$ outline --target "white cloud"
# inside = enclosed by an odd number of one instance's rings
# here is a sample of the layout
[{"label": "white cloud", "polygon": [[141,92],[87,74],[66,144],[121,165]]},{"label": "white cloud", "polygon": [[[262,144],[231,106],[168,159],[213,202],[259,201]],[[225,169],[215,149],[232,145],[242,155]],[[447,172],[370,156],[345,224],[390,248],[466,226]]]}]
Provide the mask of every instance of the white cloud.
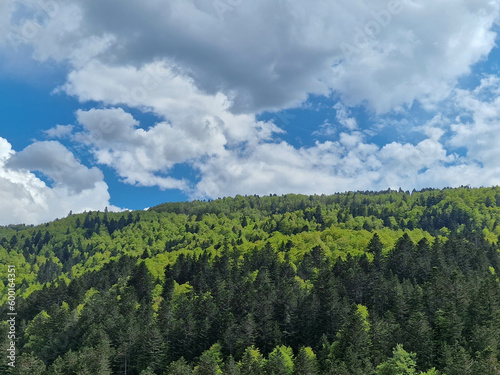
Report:
[{"label": "white cloud", "polygon": [[341,191],[382,189],[403,187],[407,189],[428,187],[430,171],[446,169],[446,165],[455,161],[455,155],[448,155],[442,144],[429,138],[415,145],[409,144],[392,143],[380,148],[373,144],[365,143],[364,136],[358,132],[342,133],[338,142],[318,142],[312,147],[297,149],[286,143],[274,144],[262,144],[241,157],[230,152],[209,160],[198,165],[203,177],[197,186],[197,197],[214,197],[239,194],[250,194],[289,193],[293,192],[326,194]]},{"label": "white cloud", "polygon": [[[111,209],[119,209],[109,204],[108,185],[103,181],[101,172],[95,168],[89,169],[78,163],[70,152],[57,142],[46,142],[34,143],[24,150],[16,154],[7,140],[0,138],[0,194],[1,198],[0,203],[0,225],[4,225],[16,223],[37,224],[65,216],[71,211],[75,212],[102,209],[107,206]],[[54,181],[54,186],[50,187],[32,172],[36,170],[40,171]]]},{"label": "white cloud", "polygon": [[335,104],[334,108],[336,111],[336,118],[339,123],[343,126],[349,130],[354,130],[358,128],[357,122],[355,118],[351,116],[350,111],[343,104],[339,102],[339,103]]},{"label": "white cloud", "polygon": [[[481,170],[484,174],[476,181],[482,181],[485,185],[500,184],[500,165],[497,163],[500,158],[500,110],[500,77],[488,76],[481,81],[480,85],[473,90],[457,90],[454,100],[455,105],[463,112],[463,119],[470,115],[470,121],[463,122],[459,121],[451,125],[452,136],[449,142],[452,147],[460,148],[461,147],[467,150],[467,159],[482,166]],[[460,116],[457,120],[461,120]]]},{"label": "white cloud", "polygon": [[140,128],[138,123],[131,115],[120,108],[96,109],[77,112],[78,121],[85,130],[76,134],[75,139],[91,147],[98,162],[115,168],[126,183],[189,190],[185,181],[166,176],[175,164],[191,163],[221,154],[226,152],[226,148],[239,147],[244,143],[246,147],[253,147],[261,142],[271,140],[275,134],[283,131],[271,122],[255,121],[255,116],[246,114],[233,114],[230,110],[230,99],[220,93],[213,95],[202,93],[194,84],[192,79],[179,72],[165,62],[158,62],[143,66],[139,69],[131,67],[114,67],[96,63],[70,74],[67,84],[59,89],[84,101],[93,100],[115,105],[124,105],[140,108],[144,111],[151,111],[164,120],[146,129]]},{"label": "white cloud", "polygon": [[333,136],[337,134],[337,130],[335,125],[331,124],[328,120],[325,120],[318,128],[318,129],[313,132],[312,135],[318,136],[329,137]]},{"label": "white cloud", "polygon": [[155,175],[155,172],[167,172],[177,163],[181,163],[197,155],[197,148],[200,144],[189,144],[184,141],[182,129],[175,129],[167,123],[160,123],[147,130],[136,128],[137,123],[131,115],[118,108],[100,110],[78,111],[77,115],[79,123],[83,125],[85,131],[77,134],[76,139],[91,146],[98,162],[116,169],[120,176],[125,177],[125,182],[145,186],[158,186],[164,189],[185,189],[186,185],[184,181],[172,178]]},{"label": "white cloud", "polygon": [[[378,112],[385,112],[419,100],[429,107],[447,96],[460,76],[468,73],[472,65],[486,56],[493,47],[496,34],[491,30],[498,17],[499,4],[488,0],[464,1],[363,0],[354,2],[325,2],[321,0],[294,0],[271,2],[264,0],[229,2],[221,8],[212,0],[200,0],[132,2],[78,0],[68,3],[54,0],[55,6],[47,11],[34,0],[27,0],[32,10],[11,25],[10,29],[19,34],[26,34],[32,23],[33,33],[23,41],[33,47],[35,57],[41,60],[52,59],[69,62],[79,70],[93,59],[123,67],[129,64],[139,67],[157,61],[169,61],[188,75],[200,90],[214,95],[219,92],[231,98],[232,110],[254,113],[266,109],[280,109],[301,104],[309,94],[324,95],[333,91],[338,93],[350,104],[365,103]],[[4,15],[3,28],[10,18]],[[352,49],[346,55],[346,45]]]},{"label": "white cloud", "polygon": [[[448,1],[436,2],[428,1],[415,2],[402,0],[403,7],[401,12],[392,16],[386,27],[381,27],[375,37],[367,39],[366,44],[349,57],[346,62],[335,67],[336,75],[334,85],[349,104],[359,104],[365,101],[378,112],[385,112],[404,104],[411,105],[415,100],[419,100],[429,108],[448,96],[457,83],[457,78],[470,72],[471,66],[487,56],[495,44],[496,35],[491,29],[498,17],[499,3],[484,1]],[[365,26],[377,19],[372,15],[371,20],[367,20]],[[362,28],[366,37],[368,33]],[[388,10],[380,7],[380,11]]]},{"label": "white cloud", "polygon": [[70,136],[73,130],[73,125],[56,125],[55,127],[45,131],[43,132],[50,138],[64,138]]},{"label": "white cloud", "polygon": [[[85,131],[76,134],[76,139],[91,146],[98,162],[115,168],[127,183],[164,188],[178,188],[193,197],[200,198],[239,194],[259,194],[295,192],[324,193],[346,190],[382,189],[403,187],[407,189],[435,186],[452,186],[481,181],[492,182],[481,170],[481,163],[474,159],[464,158],[447,151],[445,147],[465,147],[473,129],[455,127],[455,138],[443,137],[450,122],[446,116],[439,114],[426,124],[415,128],[429,137],[415,144],[395,142],[382,146],[366,143],[366,136],[358,130],[358,125],[348,108],[341,104],[335,106],[337,122],[345,129],[338,136],[338,142],[326,142],[298,149],[285,142],[277,142],[274,134],[282,131],[271,123],[256,122],[255,116],[231,113],[231,99],[220,93],[212,95],[201,92],[192,79],[165,62],[157,62],[140,67],[116,67],[95,63],[70,74],[67,84],[60,89],[85,101],[94,100],[113,105],[123,104],[153,112],[164,120],[147,129],[142,129],[137,121],[122,109],[112,108],[78,112],[78,118]],[[199,172],[199,182],[194,186],[188,181],[174,179],[169,175],[173,165],[187,162]],[[470,93],[458,91],[455,97],[474,109],[481,106],[472,99]],[[458,145],[460,132],[464,133],[462,145]],[[332,130],[324,126],[323,132]]]},{"label": "white cloud", "polygon": [[[203,152],[212,152],[226,143],[253,142],[270,138],[272,134],[281,130],[271,123],[261,122],[255,123],[255,115],[234,114],[230,111],[231,99],[222,93],[206,94],[199,90],[192,79],[174,65],[164,61],[159,61],[136,68],[129,66],[117,67],[95,62],[80,70],[72,72],[68,78],[68,82],[58,90],[77,97],[82,101],[97,101],[113,105],[125,105],[142,109],[144,111],[151,111],[164,118],[178,130],[185,133],[186,139],[204,143]],[[224,138],[220,135],[224,132]]]},{"label": "white cloud", "polygon": [[440,140],[445,133],[444,127],[450,125],[450,120],[441,113],[436,115],[429,121],[422,126],[415,128],[420,131],[427,136],[432,140],[436,141]]},{"label": "white cloud", "polygon": [[3,165],[5,162],[14,152],[12,149],[11,144],[5,139],[0,137],[0,161]]}]

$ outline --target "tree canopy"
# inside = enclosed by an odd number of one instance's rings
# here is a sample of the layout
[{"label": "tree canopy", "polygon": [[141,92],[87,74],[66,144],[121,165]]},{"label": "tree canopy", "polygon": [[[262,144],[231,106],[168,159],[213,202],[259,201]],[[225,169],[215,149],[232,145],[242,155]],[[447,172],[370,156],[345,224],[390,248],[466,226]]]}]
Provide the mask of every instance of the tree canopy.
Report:
[{"label": "tree canopy", "polygon": [[[464,188],[415,191],[353,192],[331,195],[240,196],[209,201],[168,203],[140,212],[85,212],[39,226],[0,227],[0,283],[3,316],[7,316],[8,265],[16,266],[17,366],[11,373],[56,374],[126,374],[130,375],[195,374],[383,374],[500,374],[500,286],[499,282],[500,188]],[[6,345],[8,325],[6,321],[0,323],[0,340]]]}]

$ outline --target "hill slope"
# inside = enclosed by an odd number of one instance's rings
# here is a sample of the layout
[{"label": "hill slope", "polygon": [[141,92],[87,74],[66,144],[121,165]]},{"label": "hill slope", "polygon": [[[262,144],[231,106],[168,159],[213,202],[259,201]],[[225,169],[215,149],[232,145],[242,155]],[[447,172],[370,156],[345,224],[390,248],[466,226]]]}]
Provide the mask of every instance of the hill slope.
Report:
[{"label": "hill slope", "polygon": [[[0,228],[2,315],[8,316],[8,264],[16,267],[16,366],[12,374],[70,374],[75,373],[116,374],[230,374],[384,374],[401,365],[424,372],[434,367],[448,374],[487,374],[499,374],[500,288],[496,273],[500,268],[500,260],[497,243],[500,232],[500,188],[461,189],[343,193],[329,196],[308,196],[298,195],[225,198],[209,202],[167,203],[146,211],[122,213],[92,212],[75,215],[36,227],[14,226]],[[0,341],[9,347],[7,318],[1,325]]]}]

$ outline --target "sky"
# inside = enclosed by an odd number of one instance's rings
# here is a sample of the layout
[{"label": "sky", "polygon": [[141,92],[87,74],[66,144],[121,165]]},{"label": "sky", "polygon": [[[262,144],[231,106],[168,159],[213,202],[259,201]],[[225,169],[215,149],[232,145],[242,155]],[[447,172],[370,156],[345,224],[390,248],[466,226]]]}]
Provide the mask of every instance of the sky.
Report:
[{"label": "sky", "polygon": [[143,209],[165,202],[259,194],[330,194],[343,191],[436,188],[463,186],[491,186],[500,185],[500,51],[498,45],[500,0],[275,0],[105,0],[1,0],[0,5],[0,224],[37,224],[67,216],[70,211]]}]

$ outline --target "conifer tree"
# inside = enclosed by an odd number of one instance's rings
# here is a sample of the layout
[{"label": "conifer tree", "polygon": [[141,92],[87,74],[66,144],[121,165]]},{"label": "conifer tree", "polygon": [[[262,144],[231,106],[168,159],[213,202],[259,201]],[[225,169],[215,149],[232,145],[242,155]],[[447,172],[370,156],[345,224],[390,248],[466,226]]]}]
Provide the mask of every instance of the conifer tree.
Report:
[{"label": "conifer tree", "polygon": [[240,363],[240,370],[242,375],[265,375],[264,367],[266,362],[264,358],[258,349],[253,346],[249,346],[251,347],[246,348]]},{"label": "conifer tree", "polygon": [[368,319],[366,307],[353,304],[350,310],[349,316],[337,335],[337,339],[333,344],[331,348],[331,354],[333,367],[345,367],[349,374],[358,375],[368,374],[373,371],[373,367],[370,361],[371,344],[371,340],[369,335],[370,327]]},{"label": "conifer tree", "polygon": [[294,370],[293,375],[319,375],[319,370],[316,355],[310,347],[301,347],[295,359],[294,364]]}]

